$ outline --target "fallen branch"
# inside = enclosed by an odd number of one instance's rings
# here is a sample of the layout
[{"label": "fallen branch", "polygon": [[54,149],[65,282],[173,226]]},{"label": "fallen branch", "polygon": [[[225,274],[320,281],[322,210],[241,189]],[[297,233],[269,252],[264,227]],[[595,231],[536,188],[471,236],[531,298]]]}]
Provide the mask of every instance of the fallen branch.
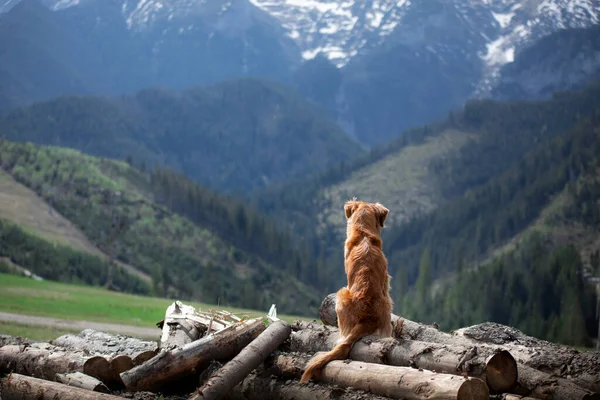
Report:
[{"label": "fallen branch", "polygon": [[316,399],[323,400],[389,400],[388,397],[379,396],[362,390],[350,388],[343,388],[335,385],[325,384],[301,384],[295,380],[283,380],[273,379],[269,377],[262,377],[253,373],[247,377],[240,384],[235,386],[228,397],[231,400],[262,400],[266,399],[275,400],[312,400]]},{"label": "fallen branch", "polygon": [[[505,392],[514,386],[517,381],[517,363],[509,352],[476,347],[448,346],[416,341],[388,339],[375,340],[365,337],[354,345],[348,357],[353,360],[373,363],[407,367],[415,367],[449,374],[466,375],[479,378],[486,382],[492,391],[499,393]],[[296,331],[291,334],[290,349],[293,352],[307,352],[329,351],[334,347],[339,337],[339,330],[318,324],[295,323],[294,327]]]},{"label": "fallen branch", "polygon": [[193,400],[206,399],[219,399],[224,397],[253,370],[259,366],[274,350],[290,336],[291,328],[289,324],[284,321],[279,320],[270,325],[255,339],[247,346],[234,358],[225,365],[204,384],[191,399]]},{"label": "fallen branch", "polygon": [[56,374],[55,378],[57,382],[70,386],[79,388],[91,391],[103,393],[110,393],[110,390],[102,382],[95,378],[84,374],[80,372],[74,372],[76,373],[62,374]]},{"label": "fallen branch", "polygon": [[[338,385],[366,390],[374,394],[397,399],[405,399],[472,400],[487,400],[489,396],[489,390],[485,383],[477,378],[467,378],[449,374],[443,374],[407,367],[399,367],[353,361],[340,361],[336,360],[328,363],[320,374],[320,381]],[[311,357],[306,355],[276,355],[269,362],[272,371],[279,375],[297,378],[301,377],[306,365]]]},{"label": "fallen branch", "polygon": [[120,374],[121,379],[129,391],[157,390],[166,383],[179,379],[195,372],[195,368],[214,360],[219,361],[230,360],[261,333],[266,328],[261,317],[235,324],[215,333],[171,351],[164,351],[142,364]]},{"label": "fallen branch", "polygon": [[107,359],[101,356],[87,356],[82,352],[67,352],[63,349],[46,343],[35,343],[27,346],[9,345],[0,348],[0,373],[15,373],[40,377],[49,380],[54,380],[57,374],[65,374],[75,372],[80,372],[98,379],[110,387],[114,384],[115,376]]},{"label": "fallen branch", "polygon": [[90,329],[85,329],[77,335],[69,334],[63,335],[49,343],[71,350],[84,350],[93,354],[102,354],[114,357],[120,355],[129,356],[134,365],[138,365],[155,356],[158,351],[158,346],[156,342],[152,341],[146,341],[118,334],[111,334]]},{"label": "fallen branch", "polygon": [[0,380],[0,393],[3,400],[21,400],[25,399],[48,400],[53,400],[57,399],[66,400],[117,400],[123,398],[109,394],[91,391],[80,388],[59,383],[13,373],[1,379]]},{"label": "fallen branch", "polygon": [[[573,348],[537,339],[526,335],[517,329],[494,323],[486,323],[456,330],[453,334],[442,332],[436,327],[422,324],[402,318],[392,314],[392,326],[402,325],[402,330],[396,337],[446,345],[470,347],[475,345],[479,347],[499,348],[510,352],[517,362],[539,370],[565,378],[571,379],[579,385],[594,392],[600,392],[600,352],[581,352]],[[335,311],[335,294],[329,294],[323,301],[319,311],[323,324],[337,326],[337,315]]]}]

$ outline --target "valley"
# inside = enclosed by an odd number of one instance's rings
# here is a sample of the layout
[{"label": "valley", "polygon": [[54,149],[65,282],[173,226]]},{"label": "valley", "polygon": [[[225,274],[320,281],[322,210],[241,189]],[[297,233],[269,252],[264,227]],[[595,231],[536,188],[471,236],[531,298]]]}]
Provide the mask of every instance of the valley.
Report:
[{"label": "valley", "polygon": [[[24,315],[23,321],[0,322],[0,330],[32,332],[27,317],[64,319],[46,332],[53,335],[74,320],[151,327],[173,300],[264,314],[273,303],[287,318],[315,319],[321,299],[344,285],[343,244],[345,237],[344,202],[351,198],[382,203],[391,210],[382,236],[392,282],[391,293],[397,313],[424,323],[437,323],[445,331],[490,320],[512,326],[534,336],[574,346],[592,347],[597,333],[595,277],[600,276],[600,41],[600,5],[590,0],[398,1],[347,2],[318,0],[308,2],[252,0],[219,1],[23,0],[0,3],[0,270],[5,291],[0,312]],[[43,281],[14,276],[26,274]]]}]

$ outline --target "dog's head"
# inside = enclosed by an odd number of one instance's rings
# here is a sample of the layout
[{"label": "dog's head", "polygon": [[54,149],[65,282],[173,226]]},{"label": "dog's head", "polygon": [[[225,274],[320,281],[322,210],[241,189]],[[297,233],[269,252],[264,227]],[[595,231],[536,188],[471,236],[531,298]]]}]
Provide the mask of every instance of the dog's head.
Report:
[{"label": "dog's head", "polygon": [[364,228],[374,233],[380,234],[381,230],[385,225],[385,221],[388,215],[389,211],[388,209],[379,203],[372,203],[359,201],[354,198],[346,202],[344,208],[349,228],[352,225],[359,224]]}]

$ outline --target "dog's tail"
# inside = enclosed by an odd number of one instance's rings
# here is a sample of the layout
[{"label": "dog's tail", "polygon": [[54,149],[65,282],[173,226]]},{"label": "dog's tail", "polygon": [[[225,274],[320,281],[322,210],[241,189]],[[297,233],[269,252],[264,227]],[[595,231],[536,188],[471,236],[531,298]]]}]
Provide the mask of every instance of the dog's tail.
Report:
[{"label": "dog's tail", "polygon": [[300,381],[304,383],[308,381],[319,374],[326,364],[333,360],[343,360],[348,356],[354,343],[364,336],[362,324],[361,326],[360,324],[355,326],[347,337],[346,337],[329,352],[315,356],[308,364],[306,369]]}]

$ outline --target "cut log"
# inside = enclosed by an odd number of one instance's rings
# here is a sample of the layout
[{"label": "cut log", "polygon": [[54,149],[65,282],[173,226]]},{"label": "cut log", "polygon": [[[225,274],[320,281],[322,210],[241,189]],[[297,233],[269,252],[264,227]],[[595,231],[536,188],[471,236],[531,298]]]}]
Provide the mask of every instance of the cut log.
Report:
[{"label": "cut log", "polygon": [[25,399],[48,400],[54,400],[58,399],[65,400],[117,400],[122,398],[111,394],[101,393],[59,383],[13,373],[0,379],[0,397],[4,400],[21,400]]},{"label": "cut log", "polygon": [[600,394],[588,390],[576,384],[574,381],[562,378],[552,376],[546,373],[521,364],[519,366],[519,378],[518,385],[513,392],[540,399],[565,400],[600,400]]},{"label": "cut log", "polygon": [[[402,320],[402,332],[396,337],[454,346],[472,346],[498,348],[510,352],[517,362],[547,373],[574,380],[579,385],[594,392],[600,392],[600,352],[595,351],[587,352],[581,352],[573,348],[537,339],[526,335],[517,329],[494,323],[486,323],[456,330],[452,334],[443,332],[435,327],[422,324],[402,318],[392,314],[392,324],[396,325]],[[330,294],[323,301],[319,310],[322,322],[328,325],[337,326],[337,315],[335,311],[335,294]]]},{"label": "cut log", "polygon": [[71,350],[84,350],[93,354],[102,354],[111,356],[124,355],[129,356],[136,366],[156,355],[158,351],[158,346],[157,342],[151,341],[146,341],[118,334],[111,334],[91,329],[85,329],[77,335],[69,334],[63,335],[49,343]]},{"label": "cut log", "polygon": [[256,368],[281,344],[290,336],[291,328],[289,324],[284,321],[278,320],[270,325],[236,356],[224,366],[205,383],[191,399],[193,400],[206,399],[220,399],[226,396],[232,388],[242,381],[250,372]]},{"label": "cut log", "polygon": [[84,374],[80,372],[74,372],[76,373],[62,374],[56,374],[55,378],[57,382],[70,386],[76,387],[87,390],[104,393],[110,393],[110,390],[102,382],[95,378]]},{"label": "cut log", "polygon": [[67,352],[63,349],[46,343],[35,343],[28,346],[8,345],[0,348],[0,373],[8,373],[13,372],[25,375],[38,377],[49,380],[54,380],[55,376],[60,373],[65,374],[75,372],[80,372],[98,379],[110,387],[114,384],[115,376],[107,359],[101,356],[87,356],[82,352]]},{"label": "cut log", "polygon": [[388,397],[379,396],[362,390],[350,388],[344,388],[333,385],[320,383],[316,385],[311,383],[307,384],[302,384],[295,380],[284,380],[258,376],[256,373],[252,373],[233,389],[227,399],[234,400],[262,400],[266,399],[273,400],[380,400],[389,400]]},{"label": "cut log", "polygon": [[261,317],[241,322],[230,326],[216,333],[211,334],[201,339],[170,351],[164,351],[142,364],[122,373],[120,376],[128,391],[151,391],[159,389],[166,383],[182,378],[194,373],[196,368],[212,361],[228,361],[236,355],[266,328]]},{"label": "cut log", "polygon": [[[384,339],[374,340],[370,337],[365,337],[354,345],[348,357],[353,360],[388,365],[420,368],[445,373],[459,375],[467,374],[469,376],[480,378],[485,381],[493,392],[500,393],[507,391],[517,383],[517,364],[513,357],[507,351],[495,351],[490,348],[486,348],[438,345],[439,344],[408,340]],[[294,328],[305,327],[292,333],[290,341],[290,352],[309,352],[330,351],[335,345],[340,336],[338,328],[332,328],[317,324],[308,324],[296,323]]]},{"label": "cut log", "polygon": [[[481,379],[461,377],[456,375],[435,373],[431,371],[404,367],[391,366],[355,361],[342,361],[336,360],[328,363],[320,374],[319,381],[348,387],[352,387],[368,391],[374,394],[397,399],[415,399],[460,400],[464,399],[475,400],[487,400],[489,396],[489,391],[487,386]],[[311,357],[306,355],[280,355],[273,356],[269,362],[272,371],[283,376],[300,378],[307,364]]]},{"label": "cut log", "polygon": [[564,378],[571,378],[581,386],[589,390],[600,393],[600,351],[583,352],[568,346],[561,345],[532,337],[525,334],[518,329],[495,323],[487,322],[476,325],[459,329],[453,332],[453,337],[462,338],[472,343],[486,344],[501,347],[510,351],[521,363],[538,370]]}]

